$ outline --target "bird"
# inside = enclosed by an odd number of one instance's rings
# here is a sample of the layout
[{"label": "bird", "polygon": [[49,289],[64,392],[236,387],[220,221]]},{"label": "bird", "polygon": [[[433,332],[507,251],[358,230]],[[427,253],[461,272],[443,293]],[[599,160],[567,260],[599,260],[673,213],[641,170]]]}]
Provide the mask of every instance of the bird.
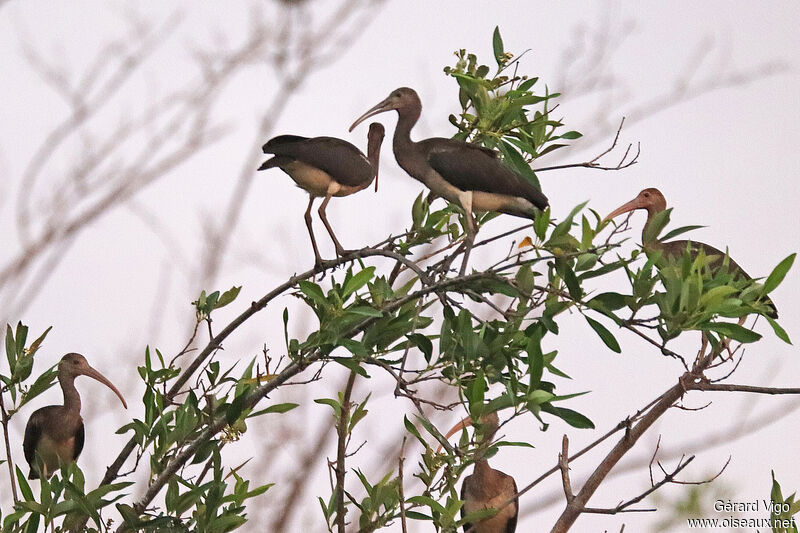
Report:
[{"label": "bird", "polygon": [[426,185],[434,194],[462,207],[466,214],[465,250],[460,275],[465,274],[468,258],[477,232],[472,213],[494,211],[534,220],[536,213],[548,207],[549,201],[542,191],[502,162],[498,153],[490,149],[460,140],[445,138],[431,138],[416,142],[411,140],[410,133],[420,116],[422,107],[418,94],[412,88],[402,87],[391,92],[389,96],[357,118],[350,127],[350,131],[366,119],[380,113],[397,110],[398,120],[393,139],[393,149],[396,160],[400,167],[411,176]]},{"label": "bird", "polygon": [[[688,249],[692,259],[696,258],[701,250],[706,256],[710,267],[715,270],[723,268],[726,253],[708,244],[692,240],[674,240],[666,242],[658,240],[657,236],[648,231],[650,225],[655,215],[667,209],[667,204],[664,195],[656,188],[645,188],[635,198],[614,210],[603,219],[603,223],[623,214],[640,209],[647,210],[647,219],[642,232],[642,246],[646,252],[654,253],[661,252],[663,257],[673,260],[681,258]],[[732,258],[728,257],[727,270],[735,279],[752,280],[751,276],[738,264]],[[778,318],[777,309],[769,298],[764,298],[769,308],[766,315],[774,319]],[[741,318],[740,325],[745,320]]]},{"label": "bird", "polygon": [[[497,514],[483,519],[473,524],[467,522],[463,526],[464,533],[515,533],[519,508],[516,498],[517,487],[513,477],[489,466],[485,455],[499,427],[499,420],[496,412],[492,412],[480,417],[478,427],[480,435],[480,443],[474,464],[473,473],[464,479],[460,495],[464,503],[461,509],[462,518],[471,513],[488,508],[498,509]],[[466,417],[447,432],[445,439],[469,426],[475,425],[471,417]],[[505,506],[505,504],[514,498],[512,502]]]},{"label": "bird", "polygon": [[116,387],[98,371],[91,367],[83,355],[76,353],[68,353],[61,358],[58,367],[58,378],[64,397],[64,405],[52,405],[40,408],[31,415],[26,426],[23,443],[24,456],[30,468],[28,479],[49,478],[61,465],[76,461],[84,446],[85,436],[84,424],[80,413],[81,400],[74,383],[75,378],[80,375],[89,376],[109,387],[119,398],[127,410],[127,405],[122,395]]},{"label": "bird", "polygon": [[291,177],[299,187],[309,193],[310,199],[304,216],[315,256],[315,263],[318,267],[322,262],[312,227],[311,209],[316,198],[323,197],[318,213],[334,244],[338,256],[344,256],[347,251],[342,247],[326,217],[326,208],[332,196],[341,197],[353,194],[366,188],[375,180],[375,190],[377,190],[380,149],[385,133],[384,127],[379,123],[373,123],[369,126],[367,156],[349,142],[333,137],[318,137],[310,138],[293,135],[283,135],[272,138],[263,147],[263,153],[274,155],[257,169],[260,171],[278,167]]}]

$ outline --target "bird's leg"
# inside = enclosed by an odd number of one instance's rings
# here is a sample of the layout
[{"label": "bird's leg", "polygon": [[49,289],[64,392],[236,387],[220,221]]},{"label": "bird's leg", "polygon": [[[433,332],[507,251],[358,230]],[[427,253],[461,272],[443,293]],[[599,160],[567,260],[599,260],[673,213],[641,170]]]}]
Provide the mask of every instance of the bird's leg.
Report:
[{"label": "bird's leg", "polygon": [[465,240],[464,244],[465,248],[463,262],[458,276],[463,276],[466,272],[468,261],[472,247],[474,243],[476,232],[475,222],[472,211],[472,191],[468,191],[459,195],[460,202],[465,211],[466,223],[467,224]]},{"label": "bird's leg", "polygon": [[328,221],[326,215],[326,208],[328,203],[332,196],[331,192],[329,191],[318,210],[319,215],[329,234],[335,246],[337,256],[342,256],[346,254],[346,251],[339,242],[333,231],[331,226]]},{"label": "bird's leg", "polygon": [[310,237],[313,249],[315,256],[315,266],[319,267],[322,263],[322,259],[318,250],[313,231],[311,211],[315,198],[314,196],[310,196],[309,203],[306,211],[304,217],[306,224]]}]

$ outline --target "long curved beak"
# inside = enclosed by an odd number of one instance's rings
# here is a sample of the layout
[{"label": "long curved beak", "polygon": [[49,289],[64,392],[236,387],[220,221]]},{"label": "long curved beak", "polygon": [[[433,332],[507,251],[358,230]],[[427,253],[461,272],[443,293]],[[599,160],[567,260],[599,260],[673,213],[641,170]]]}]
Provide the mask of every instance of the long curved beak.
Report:
[{"label": "long curved beak", "polygon": [[638,197],[619,207],[610,213],[602,220],[601,224],[606,222],[622,214],[630,212],[644,207],[640,202]]},{"label": "long curved beak", "polygon": [[352,132],[354,128],[367,119],[377,114],[388,111],[393,110],[394,108],[388,97],[367,111],[362,115],[355,120],[348,130],[350,132]]},{"label": "long curved beak", "polygon": [[[474,425],[473,421],[471,417],[467,417],[459,422],[448,431],[445,435],[445,440],[449,439],[453,435],[458,432],[463,430],[468,427]],[[441,452],[442,447],[441,443],[436,453]]]},{"label": "long curved beak", "polygon": [[126,410],[127,406],[125,399],[117,388],[104,376],[98,371],[92,367],[86,364],[86,368],[82,369],[82,374],[92,378],[100,382],[105,385],[113,391],[119,398]]}]

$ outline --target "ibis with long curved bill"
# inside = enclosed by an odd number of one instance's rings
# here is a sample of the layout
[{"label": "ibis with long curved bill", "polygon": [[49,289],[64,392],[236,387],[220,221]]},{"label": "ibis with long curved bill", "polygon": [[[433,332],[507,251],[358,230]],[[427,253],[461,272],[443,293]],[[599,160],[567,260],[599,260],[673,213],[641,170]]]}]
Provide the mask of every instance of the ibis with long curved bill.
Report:
[{"label": "ibis with long curved bill", "polygon": [[497,152],[471,143],[449,138],[431,138],[416,142],[411,140],[410,133],[420,116],[422,107],[419,96],[412,88],[403,87],[395,90],[385,99],[361,115],[350,127],[350,131],[366,119],[380,113],[395,110],[398,114],[398,120],[393,139],[393,151],[399,166],[411,176],[426,185],[434,194],[460,206],[465,210],[467,222],[464,257],[460,274],[464,274],[477,229],[472,213],[492,211],[533,219],[538,211],[543,210],[549,205],[547,197],[535,186],[502,162]]},{"label": "ibis with long curved bill", "polygon": [[63,392],[64,404],[46,406],[35,411],[31,416],[26,426],[23,445],[25,459],[30,467],[29,479],[49,478],[61,465],[76,461],[84,446],[85,432],[83,420],[80,413],[82,401],[74,384],[75,377],[82,375],[88,376],[104,384],[116,394],[127,410],[127,405],[121,393],[111,382],[98,371],[91,367],[83,355],[76,353],[69,353],[63,356],[58,366],[58,379]]},{"label": "ibis with long curved bill", "polygon": [[349,142],[333,137],[318,137],[310,138],[293,135],[283,135],[272,138],[263,147],[263,152],[274,156],[263,163],[257,170],[264,170],[275,167],[279,167],[294,180],[297,185],[309,193],[309,202],[304,217],[311,240],[317,266],[322,262],[312,227],[311,209],[316,198],[320,197],[324,198],[318,210],[319,215],[335,246],[337,255],[343,256],[346,252],[335,235],[326,215],[326,208],[331,198],[351,195],[366,188],[374,181],[377,189],[377,183],[380,149],[385,133],[384,127],[378,123],[372,123],[369,127],[367,157]]},{"label": "ibis with long curved bill", "polygon": [[474,524],[468,523],[463,526],[464,533],[515,533],[519,509],[518,500],[508,503],[517,495],[517,487],[513,477],[490,467],[485,454],[499,427],[499,420],[496,411],[481,417],[477,425],[470,417],[464,419],[447,432],[445,439],[469,426],[477,426],[481,446],[477,449],[473,473],[464,479],[460,495],[464,503],[461,509],[462,518],[468,514],[485,509],[498,509],[496,514],[478,521]]},{"label": "ibis with long curved bill", "polygon": [[[647,219],[642,232],[642,247],[648,252],[661,252],[664,257],[675,259],[682,257],[688,248],[693,260],[701,251],[708,257],[711,268],[716,269],[723,268],[726,253],[708,244],[692,240],[673,240],[666,242],[660,240],[648,230],[655,215],[667,209],[666,199],[657,188],[645,188],[634,199],[626,203],[609,213],[603,220],[603,223],[623,214],[642,209],[647,212]],[[740,267],[732,258],[728,257],[727,271],[740,279],[751,280],[751,276]],[[775,320],[778,316],[777,310],[772,301],[766,298],[771,311],[766,314]]]}]

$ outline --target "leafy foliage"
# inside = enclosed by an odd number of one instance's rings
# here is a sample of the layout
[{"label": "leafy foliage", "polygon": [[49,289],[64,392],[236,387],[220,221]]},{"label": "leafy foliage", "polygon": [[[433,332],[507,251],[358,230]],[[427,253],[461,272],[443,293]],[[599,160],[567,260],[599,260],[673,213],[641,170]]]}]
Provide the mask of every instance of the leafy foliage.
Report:
[{"label": "leafy foliage", "polygon": [[[92,531],[107,531],[115,520],[140,531],[230,531],[247,522],[246,504],[268,492],[271,482],[256,486],[228,463],[226,449],[266,415],[281,416],[298,406],[267,399],[289,379],[313,368],[309,386],[322,378],[331,362],[346,368],[361,380],[383,371],[395,381],[395,395],[417,407],[418,416],[403,420],[407,438],[422,445],[414,474],[423,487],[415,494],[403,495],[403,477],[389,464],[377,480],[343,463],[354,458],[350,438],[359,425],[369,423],[368,397],[351,400],[350,391],[314,400],[331,411],[338,429],[338,458],[331,466],[339,481],[318,501],[326,527],[331,531],[353,511],[361,531],[376,531],[400,519],[431,522],[438,531],[449,531],[495,512],[490,509],[462,518],[457,482],[479,453],[491,456],[503,446],[531,443],[497,442],[479,443],[464,433],[457,447],[449,443],[419,407],[424,402],[451,409],[459,404],[475,421],[488,412],[500,411],[504,418],[533,417],[544,432],[553,424],[584,430],[595,428],[589,417],[567,406],[585,390],[556,366],[560,323],[575,314],[611,353],[622,351],[616,334],[635,331],[669,354],[666,344],[687,333],[703,331],[715,344],[726,338],[741,342],[758,342],[760,334],[729,320],[770,313],[767,296],[780,284],[794,261],[794,254],[780,263],[762,285],[713,268],[703,253],[671,260],[637,251],[621,256],[623,237],[615,229],[603,240],[598,236],[606,227],[585,202],[558,220],[548,208],[528,227],[475,244],[477,249],[495,257],[492,266],[460,277],[451,275],[450,264],[461,252],[456,246],[465,237],[465,215],[452,205],[437,206],[421,193],[410,208],[410,227],[400,235],[290,279],[255,302],[240,307],[241,314],[215,335],[211,324],[215,312],[225,306],[235,307],[241,287],[201,293],[194,303],[196,328],[181,357],[197,342],[198,325],[207,324],[209,339],[184,368],[155,348],[146,347],[138,374],[143,386],[141,417],[126,422],[118,431],[132,439],[120,462],[135,454],[135,468],[149,468],[148,494],[136,502],[129,498],[127,482],[109,482],[87,493],[78,465],[68,465],[55,477],[41,482],[38,498],[18,468],[11,480],[18,482],[22,498],[3,519],[4,531],[33,531],[42,525],[65,529],[85,522]],[[450,117],[461,137],[501,151],[506,162],[532,182],[539,183],[529,163],[581,136],[551,117],[551,102],[559,93],[534,93],[538,79],[515,75],[520,59],[506,52],[498,28],[493,35],[494,74],[472,54],[459,50],[457,64],[444,70],[458,83],[461,113]],[[318,322],[305,339],[293,336],[295,309],[283,311],[283,346],[270,349],[286,353],[280,360],[252,358],[245,366],[216,360],[224,340],[242,324],[286,292]],[[4,428],[19,408],[55,384],[56,370],[52,367],[34,376],[35,356],[50,328],[26,347],[28,328],[21,324],[5,333],[8,373],[1,375],[0,399],[9,397],[9,407],[2,406]],[[441,406],[418,390],[431,380],[447,386],[457,403]],[[669,226],[668,212],[651,225],[654,239]],[[507,253],[483,246],[499,238],[506,238]],[[767,318],[778,338],[790,341],[775,319]],[[497,214],[479,216],[478,225],[487,225]],[[690,227],[671,230],[670,237],[688,231]],[[108,475],[115,481],[119,466]]]}]

